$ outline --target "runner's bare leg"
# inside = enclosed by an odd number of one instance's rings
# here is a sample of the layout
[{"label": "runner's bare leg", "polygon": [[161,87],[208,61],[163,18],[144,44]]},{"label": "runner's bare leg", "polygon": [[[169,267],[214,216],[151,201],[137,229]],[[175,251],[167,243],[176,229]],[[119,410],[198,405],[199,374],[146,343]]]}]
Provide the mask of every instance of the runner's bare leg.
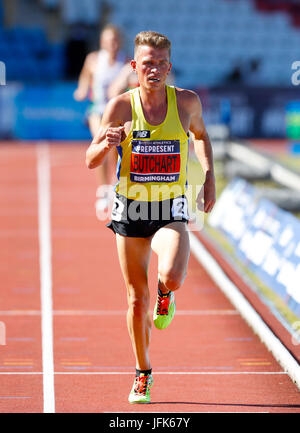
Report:
[{"label": "runner's bare leg", "polygon": [[185,279],[190,252],[190,245],[187,224],[183,222],[175,221],[159,229],[152,238],[151,247],[158,257],[158,269],[159,287],[163,294],[165,293],[179,289]]},{"label": "runner's bare leg", "polygon": [[149,313],[150,297],[148,285],[148,277],[147,273],[151,254],[151,240],[148,238],[141,238],[127,237],[116,234],[117,246],[120,264],[127,289],[128,303],[127,323],[128,329],[136,359],[136,368],[142,370],[147,370],[151,368],[149,357],[149,351],[151,328],[152,324],[151,317]]}]

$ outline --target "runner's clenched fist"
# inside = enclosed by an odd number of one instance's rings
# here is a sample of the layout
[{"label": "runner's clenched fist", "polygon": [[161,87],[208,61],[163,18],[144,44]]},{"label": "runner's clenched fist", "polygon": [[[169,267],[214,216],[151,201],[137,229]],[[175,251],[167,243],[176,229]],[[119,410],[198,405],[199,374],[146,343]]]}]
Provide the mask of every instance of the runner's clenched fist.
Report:
[{"label": "runner's clenched fist", "polygon": [[118,127],[110,127],[107,129],[106,136],[106,142],[109,147],[117,146],[121,144],[123,133],[124,135],[124,126],[120,126]]}]

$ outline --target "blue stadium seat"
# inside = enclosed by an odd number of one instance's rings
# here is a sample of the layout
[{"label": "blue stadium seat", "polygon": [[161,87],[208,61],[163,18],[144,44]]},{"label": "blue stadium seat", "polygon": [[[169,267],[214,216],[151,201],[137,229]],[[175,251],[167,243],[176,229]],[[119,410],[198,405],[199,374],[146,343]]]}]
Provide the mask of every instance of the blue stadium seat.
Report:
[{"label": "blue stadium seat", "polygon": [[8,30],[1,30],[0,35],[0,51],[1,59],[7,63],[7,74],[8,80],[31,81],[39,81],[53,79],[63,79],[64,52],[62,44],[49,44],[45,32],[42,28],[27,28],[18,27]]},{"label": "blue stadium seat", "polygon": [[[212,85],[222,81],[224,73],[228,72],[238,60],[244,63],[255,57],[264,58],[266,65],[263,75],[268,82],[279,83],[285,82],[288,73],[290,72],[287,67],[294,57],[298,57],[300,42],[300,31],[291,27],[286,15],[280,12],[271,13],[262,13],[257,11],[252,0],[186,0],[178,2],[171,0],[154,0],[150,2],[131,0],[108,0],[113,11],[109,20],[122,27],[130,48],[130,54],[133,47],[133,39],[137,32],[146,29],[151,29],[167,34],[173,43],[172,58],[174,66],[183,72],[179,75],[181,81],[187,83],[200,78],[202,84]],[[38,27],[34,29],[17,28],[10,30],[0,30],[0,56],[4,59],[8,59],[9,75],[18,79],[57,80],[63,78],[64,62],[64,53],[63,46],[54,46],[50,44],[43,29]],[[22,59],[22,74],[12,56]],[[288,71],[284,73],[283,64]],[[277,64],[281,62],[281,69]]]}]

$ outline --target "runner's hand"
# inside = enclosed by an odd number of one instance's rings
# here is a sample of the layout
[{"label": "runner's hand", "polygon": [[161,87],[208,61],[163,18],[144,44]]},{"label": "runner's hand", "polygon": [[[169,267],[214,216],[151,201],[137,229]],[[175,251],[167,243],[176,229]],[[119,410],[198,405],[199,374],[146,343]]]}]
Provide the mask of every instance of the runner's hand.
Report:
[{"label": "runner's hand", "polygon": [[86,97],[86,92],[81,90],[81,88],[80,90],[79,88],[74,91],[73,96],[76,101],[83,101]]},{"label": "runner's hand", "polygon": [[208,175],[206,178],[201,190],[198,195],[196,201],[198,209],[207,213],[211,212],[213,208],[216,201],[216,197],[215,182],[214,176],[212,176]]},{"label": "runner's hand", "polygon": [[207,175],[204,184],[204,212],[207,212],[205,213],[211,212],[213,208],[216,201],[216,197],[215,180],[214,176]]},{"label": "runner's hand", "polygon": [[120,127],[109,127],[106,133],[106,141],[108,146],[111,147],[120,145],[120,144],[123,139],[122,137],[124,136],[124,126],[120,126]]}]

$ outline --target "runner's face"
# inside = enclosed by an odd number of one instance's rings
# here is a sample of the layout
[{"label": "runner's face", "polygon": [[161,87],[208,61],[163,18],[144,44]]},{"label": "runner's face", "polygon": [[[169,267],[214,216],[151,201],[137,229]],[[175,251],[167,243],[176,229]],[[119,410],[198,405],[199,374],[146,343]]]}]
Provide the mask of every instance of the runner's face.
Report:
[{"label": "runner's face", "polygon": [[101,48],[107,51],[111,54],[115,54],[119,51],[120,47],[120,40],[117,34],[112,30],[108,29],[109,30],[105,30],[101,36],[100,44]]},{"label": "runner's face", "polygon": [[171,66],[168,49],[165,48],[161,49],[155,48],[148,46],[145,45],[138,47],[135,58],[131,63],[134,70],[136,70],[138,76],[138,80],[141,86],[150,89],[156,89],[164,87],[168,74],[171,70]]}]

